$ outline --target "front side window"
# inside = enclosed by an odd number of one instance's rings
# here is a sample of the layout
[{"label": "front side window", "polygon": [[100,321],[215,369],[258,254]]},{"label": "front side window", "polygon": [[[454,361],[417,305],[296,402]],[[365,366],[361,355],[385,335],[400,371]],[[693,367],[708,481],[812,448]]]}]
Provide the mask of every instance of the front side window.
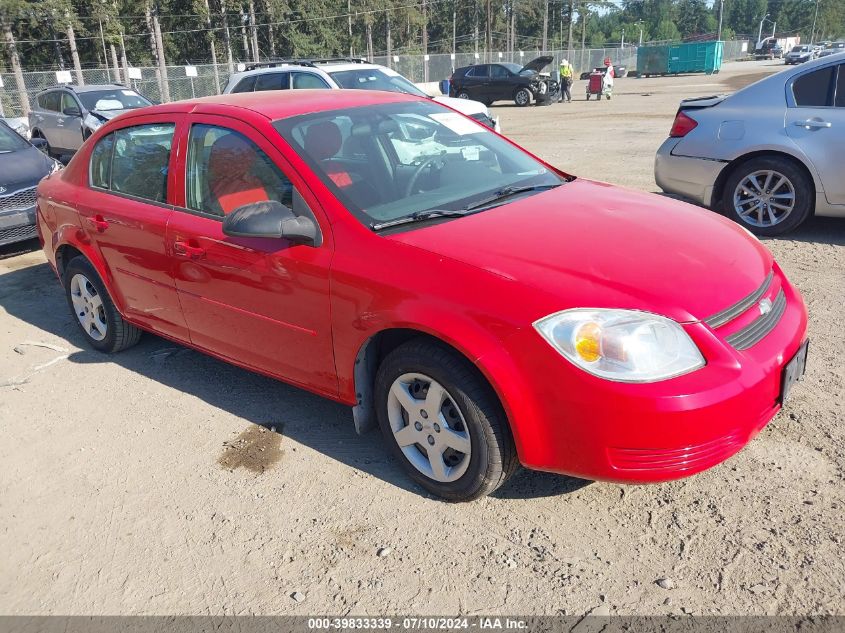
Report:
[{"label": "front side window", "polygon": [[293,208],[293,187],[290,181],[258,146],[245,136],[227,128],[204,124],[194,124],[191,128],[187,160],[186,179],[186,199],[188,208],[205,213],[223,216],[244,205],[260,201],[275,200]]},{"label": "front side window", "polygon": [[120,129],[114,132],[109,190],[116,192],[156,202],[165,203],[167,198],[167,174],[175,125],[167,123],[156,123]]},{"label": "front side window", "polygon": [[827,67],[801,76],[793,81],[793,93],[796,105],[800,107],[824,107],[832,105],[831,90],[833,82],[835,67]]},{"label": "front side window", "polygon": [[508,69],[501,65],[496,64],[496,65],[491,66],[491,77],[495,79],[504,79],[509,78],[511,74]]},{"label": "front side window", "polygon": [[565,179],[474,121],[431,101],[416,101],[373,105],[297,116],[275,122],[274,126],[346,207],[364,224],[373,226],[432,210],[463,212],[470,206],[484,205],[491,196],[509,187],[536,189],[561,185]]},{"label": "front side window", "polygon": [[292,72],[292,87],[295,89],[328,89],[329,87],[322,78],[312,73],[296,72]]},{"label": "front side window", "polygon": [[60,111],[64,113],[64,112],[70,108],[78,111],[79,109],[78,103],[76,101],[69,93],[62,93],[60,108]]},{"label": "front side window", "polygon": [[329,72],[330,76],[343,88],[350,89],[366,89],[404,93],[419,96],[428,96],[404,77],[392,70],[374,69],[361,69]]},{"label": "front side window", "polygon": [[283,90],[289,88],[289,74],[286,72],[275,72],[271,73],[261,74],[256,77],[255,86],[255,91]]},{"label": "front side window", "polygon": [[845,108],[845,63],[838,66],[838,76],[835,103],[835,107],[840,108]]}]

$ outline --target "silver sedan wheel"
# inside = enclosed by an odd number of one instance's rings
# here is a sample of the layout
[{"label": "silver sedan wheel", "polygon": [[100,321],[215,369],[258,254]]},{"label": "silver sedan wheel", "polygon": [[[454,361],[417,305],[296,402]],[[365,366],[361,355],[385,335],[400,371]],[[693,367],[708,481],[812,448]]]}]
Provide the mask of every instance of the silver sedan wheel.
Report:
[{"label": "silver sedan wheel", "polygon": [[396,442],[409,462],[424,475],[436,481],[446,483],[456,481],[466,472],[471,457],[471,440],[466,422],[455,401],[445,388],[432,378],[418,373],[407,373],[400,376],[393,382],[388,395],[388,419]]},{"label": "silver sedan wheel", "polygon": [[769,170],[761,170],[750,173],[738,183],[733,198],[735,212],[744,222],[756,227],[770,227],[779,224],[789,216],[795,205],[795,189],[793,183],[785,176],[777,171]]},{"label": "silver sedan wheel", "polygon": [[107,326],[104,308],[102,300],[96,289],[84,275],[78,273],[73,276],[70,283],[71,298],[75,313],[83,329],[93,340],[101,341],[107,336]]}]

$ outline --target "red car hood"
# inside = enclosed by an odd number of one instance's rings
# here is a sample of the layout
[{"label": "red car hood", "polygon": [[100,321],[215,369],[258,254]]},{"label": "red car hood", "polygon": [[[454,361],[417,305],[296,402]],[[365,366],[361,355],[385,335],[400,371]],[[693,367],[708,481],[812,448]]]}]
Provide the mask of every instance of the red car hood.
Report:
[{"label": "red car hood", "polygon": [[482,269],[552,295],[557,310],[573,307],[614,307],[644,310],[662,314],[681,322],[702,320],[757,290],[772,267],[772,256],[761,244],[732,222],[712,212],[670,199],[585,180],[578,180],[475,215],[393,235],[390,238]]}]

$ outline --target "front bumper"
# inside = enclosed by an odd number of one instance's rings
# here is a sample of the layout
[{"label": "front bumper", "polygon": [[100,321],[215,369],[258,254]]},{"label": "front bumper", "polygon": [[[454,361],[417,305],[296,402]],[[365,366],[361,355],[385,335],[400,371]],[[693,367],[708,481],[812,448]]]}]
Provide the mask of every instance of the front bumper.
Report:
[{"label": "front bumper", "polygon": [[0,212],[0,246],[35,238],[37,234],[35,223],[35,207],[34,204],[31,208],[20,210]]},{"label": "front bumper", "polygon": [[725,166],[724,162],[706,159],[674,155],[672,152],[682,139],[669,137],[659,148],[655,158],[654,174],[657,185],[665,192],[682,196],[706,207],[712,207],[714,203],[713,197],[714,185],[719,175]]},{"label": "front bumper", "polygon": [[591,375],[570,364],[529,327],[513,336],[507,345],[519,366],[516,374],[529,377],[506,404],[522,464],[529,468],[565,474],[596,480],[639,483],[666,481],[692,475],[722,462],[745,446],[780,410],[781,371],[806,339],[807,315],[803,301],[775,265],[776,280],[771,292],[783,291],[787,300],[786,308],[776,326],[754,346],[740,352],[724,340],[732,329],[746,324],[752,313],[736,319],[741,322],[714,329],[700,321],[684,326],[708,361],[703,369],[659,383],[637,384],[611,382]]}]

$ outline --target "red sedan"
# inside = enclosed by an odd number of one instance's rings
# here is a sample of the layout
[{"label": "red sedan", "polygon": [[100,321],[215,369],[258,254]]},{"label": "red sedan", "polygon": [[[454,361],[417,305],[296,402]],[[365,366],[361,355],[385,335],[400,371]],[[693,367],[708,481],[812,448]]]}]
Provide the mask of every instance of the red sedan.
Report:
[{"label": "red sedan", "polygon": [[686,476],[715,465],[739,450],[776,414],[805,367],[807,315],[802,299],[762,244],[737,225],[707,210],[566,175],[474,121],[430,100],[373,91],[292,91],[240,94],[150,107],[118,117],[100,128],[65,168],[38,186],[38,229],[47,256],[65,288],[68,303],[90,345],[106,353],[126,349],[146,330],[349,405],[359,432],[378,424],[397,459],[420,485],[449,500],[475,499],[499,487],[518,466],[620,482],[653,482]]}]

